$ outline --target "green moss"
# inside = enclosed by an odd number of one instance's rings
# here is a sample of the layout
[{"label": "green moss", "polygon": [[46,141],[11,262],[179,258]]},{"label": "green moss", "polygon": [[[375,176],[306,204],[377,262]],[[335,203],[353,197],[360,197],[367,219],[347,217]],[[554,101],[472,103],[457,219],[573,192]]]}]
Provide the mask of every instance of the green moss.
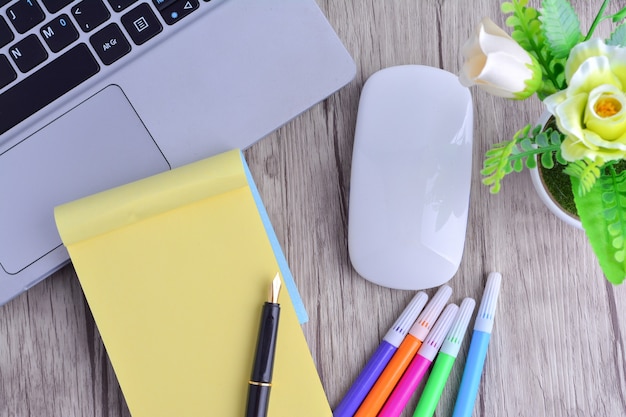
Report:
[{"label": "green moss", "polygon": [[565,166],[560,164],[557,162],[552,169],[547,169],[538,164],[541,177],[549,193],[560,207],[567,212],[578,218],[577,210],[574,201],[570,178],[568,175],[563,173]]}]

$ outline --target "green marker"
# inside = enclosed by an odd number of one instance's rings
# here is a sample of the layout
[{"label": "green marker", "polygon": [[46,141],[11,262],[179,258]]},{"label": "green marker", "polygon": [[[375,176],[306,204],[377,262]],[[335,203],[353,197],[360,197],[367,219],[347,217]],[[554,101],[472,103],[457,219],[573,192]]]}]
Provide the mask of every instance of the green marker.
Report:
[{"label": "green marker", "polygon": [[471,298],[465,298],[462,303],[455,319],[449,331],[436,359],[415,411],[412,417],[432,417],[436,408],[450,373],[459,351],[475,306],[475,301]]}]

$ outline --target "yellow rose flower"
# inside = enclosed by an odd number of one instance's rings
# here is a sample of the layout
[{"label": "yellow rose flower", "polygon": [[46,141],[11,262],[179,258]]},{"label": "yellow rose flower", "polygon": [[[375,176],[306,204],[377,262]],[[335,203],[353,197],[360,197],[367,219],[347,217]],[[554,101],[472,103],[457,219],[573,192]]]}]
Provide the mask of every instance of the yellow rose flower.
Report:
[{"label": "yellow rose flower", "polygon": [[577,45],[572,49],[565,68],[565,74],[568,87],[546,98],[544,102],[548,110],[554,115],[560,131],[566,135],[561,148],[564,159],[571,161],[587,158],[603,162],[626,158],[626,48],[606,45],[601,39],[595,39]]},{"label": "yellow rose flower", "polygon": [[488,18],[484,18],[475,32],[463,45],[462,52],[465,62],[459,74],[459,81],[465,86],[477,85],[491,94],[502,97],[514,99],[525,99],[534,93],[540,85],[542,77],[541,70],[534,58],[504,31]]}]

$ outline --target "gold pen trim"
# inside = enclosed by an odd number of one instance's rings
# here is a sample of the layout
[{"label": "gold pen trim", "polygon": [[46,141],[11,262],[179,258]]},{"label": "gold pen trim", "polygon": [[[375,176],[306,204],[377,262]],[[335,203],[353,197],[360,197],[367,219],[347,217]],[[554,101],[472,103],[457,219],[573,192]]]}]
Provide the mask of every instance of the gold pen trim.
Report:
[{"label": "gold pen trim", "polygon": [[272,385],[271,383],[259,382],[253,381],[249,381],[249,384],[252,385],[260,386],[271,387]]}]

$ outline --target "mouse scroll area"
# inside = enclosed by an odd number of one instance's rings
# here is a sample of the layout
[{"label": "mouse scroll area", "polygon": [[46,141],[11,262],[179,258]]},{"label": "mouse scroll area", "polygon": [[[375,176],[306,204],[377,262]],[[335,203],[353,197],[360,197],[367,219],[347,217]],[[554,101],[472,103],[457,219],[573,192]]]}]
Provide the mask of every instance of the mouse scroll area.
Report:
[{"label": "mouse scroll area", "polygon": [[363,88],[358,112],[351,173],[348,239],[350,258],[355,269],[362,277],[379,285],[399,289],[423,289],[438,286],[448,281],[457,272],[463,252],[468,211],[471,173],[473,120],[471,96],[467,88],[462,86],[455,75],[436,68],[414,65],[385,68],[370,77]]},{"label": "mouse scroll area", "polygon": [[112,85],[107,87],[47,126],[0,155],[0,193],[2,200],[0,208],[0,265],[8,274],[15,274],[61,245],[61,240],[56,229],[53,212],[54,206],[170,169],[168,163],[120,88]]}]

